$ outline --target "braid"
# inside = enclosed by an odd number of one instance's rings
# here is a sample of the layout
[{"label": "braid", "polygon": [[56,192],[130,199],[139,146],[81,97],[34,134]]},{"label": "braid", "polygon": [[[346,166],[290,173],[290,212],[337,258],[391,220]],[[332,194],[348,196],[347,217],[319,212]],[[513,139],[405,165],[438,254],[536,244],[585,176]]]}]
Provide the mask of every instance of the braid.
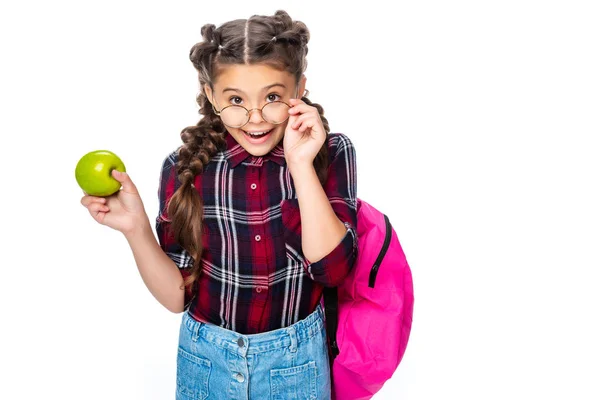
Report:
[{"label": "braid", "polygon": [[202,239],[202,217],[204,213],[204,205],[198,190],[193,183],[196,176],[204,171],[205,167],[216,154],[226,147],[225,130],[219,117],[212,112],[212,107],[202,90],[197,97],[197,101],[201,106],[199,113],[206,115],[194,126],[189,126],[183,129],[180,134],[183,144],[178,150],[178,160],[175,167],[178,179],[181,184],[180,188],[174,193],[169,202],[167,210],[168,215],[172,217],[173,236],[190,255],[194,261],[190,274],[184,282],[184,286],[191,286],[195,294],[196,287],[194,283],[201,274],[201,258],[203,252]]}]

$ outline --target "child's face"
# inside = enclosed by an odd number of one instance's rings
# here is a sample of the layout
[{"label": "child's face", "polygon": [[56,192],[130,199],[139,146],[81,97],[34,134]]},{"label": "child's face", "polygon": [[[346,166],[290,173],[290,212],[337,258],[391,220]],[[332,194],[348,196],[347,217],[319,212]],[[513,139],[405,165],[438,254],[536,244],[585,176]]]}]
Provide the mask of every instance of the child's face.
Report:
[{"label": "child's face", "polygon": [[[243,126],[236,128],[225,125],[227,130],[241,146],[254,156],[261,156],[266,154],[274,148],[283,138],[288,121],[288,107],[280,104],[284,122],[277,124],[264,120],[259,110],[267,103],[275,101],[282,101],[290,105],[289,99],[303,94],[306,79],[304,75],[297,88],[293,75],[285,71],[280,71],[270,66],[264,65],[230,65],[225,67],[214,83],[214,93],[207,84],[204,89],[209,100],[217,111],[221,111],[225,107],[232,105],[242,106],[249,110],[256,109],[250,112],[249,119]],[[245,132],[265,132],[272,131],[263,138],[251,138]],[[244,116],[243,110],[239,110]]]}]

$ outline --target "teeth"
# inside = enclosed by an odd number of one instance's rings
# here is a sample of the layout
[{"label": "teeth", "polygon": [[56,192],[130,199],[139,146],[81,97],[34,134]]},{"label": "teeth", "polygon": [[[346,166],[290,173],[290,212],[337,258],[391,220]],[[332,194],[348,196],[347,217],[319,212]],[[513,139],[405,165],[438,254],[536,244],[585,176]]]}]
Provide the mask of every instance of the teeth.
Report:
[{"label": "teeth", "polygon": [[248,134],[252,136],[259,136],[269,131],[264,131],[262,132],[245,132]]}]

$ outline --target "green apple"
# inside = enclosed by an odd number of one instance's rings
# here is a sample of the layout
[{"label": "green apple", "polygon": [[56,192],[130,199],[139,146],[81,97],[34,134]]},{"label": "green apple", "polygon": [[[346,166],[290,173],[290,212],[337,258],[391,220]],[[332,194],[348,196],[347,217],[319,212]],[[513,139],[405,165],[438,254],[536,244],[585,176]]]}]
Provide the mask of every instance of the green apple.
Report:
[{"label": "green apple", "polygon": [[121,183],[112,176],[112,170],[116,169],[121,172],[126,172],[125,166],[121,159],[111,151],[105,150],[96,150],[85,154],[79,161],[75,169],[75,175],[78,185],[88,194],[94,196],[110,196],[120,189]]}]

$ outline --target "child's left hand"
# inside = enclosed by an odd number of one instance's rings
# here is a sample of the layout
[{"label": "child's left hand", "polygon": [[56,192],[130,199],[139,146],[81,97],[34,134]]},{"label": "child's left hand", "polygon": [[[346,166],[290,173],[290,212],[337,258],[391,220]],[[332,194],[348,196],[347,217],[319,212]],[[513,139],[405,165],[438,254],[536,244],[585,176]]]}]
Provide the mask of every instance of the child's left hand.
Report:
[{"label": "child's left hand", "polygon": [[307,104],[300,99],[290,99],[290,105],[292,106],[289,110],[290,116],[285,131],[283,143],[285,157],[288,164],[304,164],[311,165],[326,139],[326,133],[317,108]]}]

